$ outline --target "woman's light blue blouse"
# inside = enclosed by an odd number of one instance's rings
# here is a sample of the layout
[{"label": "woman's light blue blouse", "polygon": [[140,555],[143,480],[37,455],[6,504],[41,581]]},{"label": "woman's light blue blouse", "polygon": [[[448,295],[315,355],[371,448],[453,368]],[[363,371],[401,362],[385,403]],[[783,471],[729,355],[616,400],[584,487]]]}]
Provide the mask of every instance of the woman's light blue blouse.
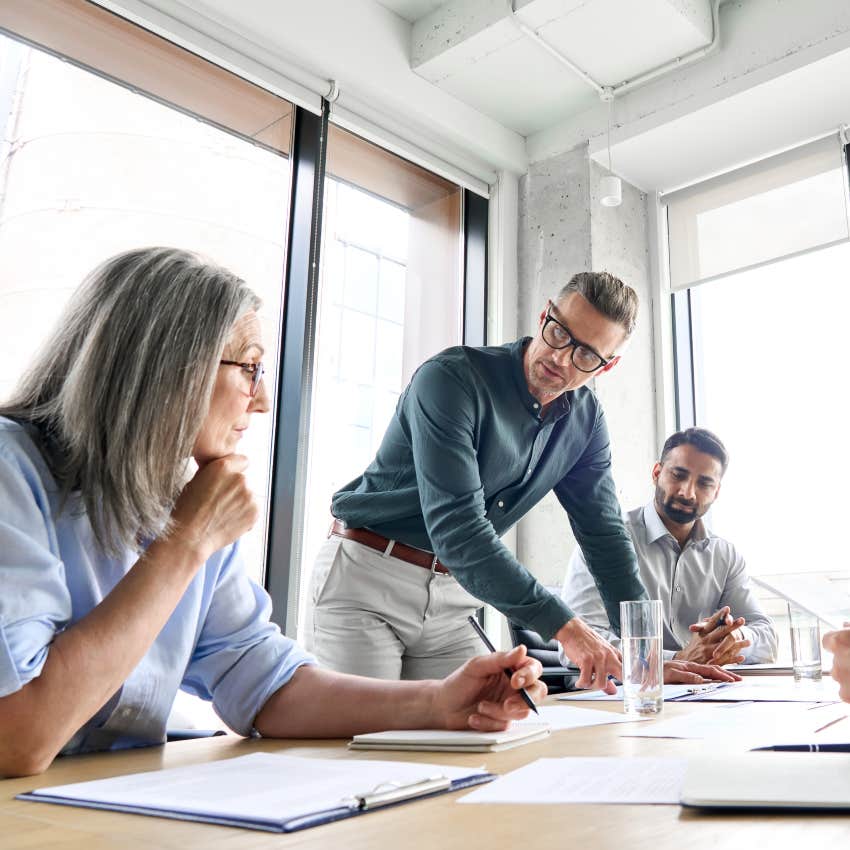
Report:
[{"label": "woman's light blue blouse", "polygon": [[[250,734],[255,717],[270,695],[287,682],[299,666],[316,662],[269,621],[271,603],[267,594],[245,575],[237,543],[216,552],[198,572],[158,637],[118,692],[65,746],[64,753],[162,743],[168,716],[178,687],[211,701],[219,716],[238,733]],[[41,673],[55,635],[83,618],[110,593],[139,557],[129,550],[120,560],[104,556],[96,546],[88,519],[75,496],[68,499],[60,512],[61,495],[28,426],[0,417],[0,697],[16,692]],[[144,616],[144,605],[140,600],[137,616]]]}]

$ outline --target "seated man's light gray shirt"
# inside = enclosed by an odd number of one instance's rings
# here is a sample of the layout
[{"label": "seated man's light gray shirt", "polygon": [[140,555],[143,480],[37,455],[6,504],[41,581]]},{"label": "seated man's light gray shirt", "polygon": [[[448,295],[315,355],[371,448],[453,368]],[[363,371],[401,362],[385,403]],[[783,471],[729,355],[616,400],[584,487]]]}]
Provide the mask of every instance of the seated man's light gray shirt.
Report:
[{"label": "seated man's light gray shirt", "polygon": [[[744,616],[746,624],[741,630],[752,645],[742,651],[747,663],[767,663],[776,659],[777,637],[772,623],[762,610],[753,592],[743,559],[732,544],[706,530],[702,520],[698,520],[683,550],[666,528],[652,503],[633,510],[626,515],[626,525],[635,547],[641,579],[651,599],[662,600],[664,608],[663,646],[665,659],[669,659],[691,641],[690,625],[728,605],[734,617]],[[572,610],[599,634],[619,649],[620,636],[611,629],[598,589],[587,567],[580,548],[576,548],[569,565],[562,596]]]}]

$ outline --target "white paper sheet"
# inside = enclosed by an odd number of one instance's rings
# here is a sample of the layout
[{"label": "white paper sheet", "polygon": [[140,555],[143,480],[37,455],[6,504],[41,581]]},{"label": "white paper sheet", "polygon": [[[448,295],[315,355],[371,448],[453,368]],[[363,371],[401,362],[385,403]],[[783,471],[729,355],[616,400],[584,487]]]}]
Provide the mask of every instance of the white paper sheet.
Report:
[{"label": "white paper sheet", "polygon": [[622,804],[648,803],[659,804],[678,804],[686,768],[686,759],[663,758],[565,757],[539,759],[465,795],[458,802],[462,804],[477,803],[599,803]]},{"label": "white paper sheet", "polygon": [[547,722],[553,731],[557,731],[608,724],[641,721],[649,718],[630,716],[609,711],[604,711],[564,705],[565,706],[538,706],[539,718],[532,714],[523,721],[514,721],[513,726],[533,725],[542,721]]},{"label": "white paper sheet", "polygon": [[620,736],[701,739],[710,740],[744,750],[759,747],[790,743],[824,743],[845,739],[850,735],[850,708],[846,704],[754,703],[735,703],[708,707],[693,713],[669,719],[657,719],[652,723],[624,730]]}]

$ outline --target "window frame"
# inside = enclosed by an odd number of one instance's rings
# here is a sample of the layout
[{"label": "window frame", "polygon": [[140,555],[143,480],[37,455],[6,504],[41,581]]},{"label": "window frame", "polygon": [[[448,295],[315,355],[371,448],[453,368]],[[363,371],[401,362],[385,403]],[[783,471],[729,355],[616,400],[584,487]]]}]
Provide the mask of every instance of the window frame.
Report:
[{"label": "window frame", "polygon": [[301,107],[296,107],[293,125],[289,222],[285,293],[281,321],[281,350],[273,443],[265,580],[265,588],[273,600],[272,619],[290,637],[296,637],[300,570],[301,538],[305,507],[304,488],[307,472],[309,423],[316,330],[316,315],[320,274],[320,257],[328,116],[327,101],[319,117]]}]

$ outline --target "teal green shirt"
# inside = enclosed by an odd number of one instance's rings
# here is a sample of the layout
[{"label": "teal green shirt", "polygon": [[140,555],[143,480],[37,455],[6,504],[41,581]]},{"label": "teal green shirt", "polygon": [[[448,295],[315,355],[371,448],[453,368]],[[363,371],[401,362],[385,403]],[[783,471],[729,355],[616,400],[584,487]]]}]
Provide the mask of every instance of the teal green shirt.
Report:
[{"label": "teal green shirt", "polygon": [[601,405],[590,388],[583,387],[555,399],[541,418],[539,402],[528,392],[522,361],[527,337],[502,347],[451,347],[423,363],[402,396],[373,462],[363,474],[333,495],[332,513],[351,527],[367,527],[384,536],[435,553],[463,587],[510,618],[550,639],[574,614],[564,601],[543,587],[498,539],[552,489],[566,512],[599,589],[611,623],[619,631],[619,601],[647,597],[638,574],[634,548],[623,522],[612,477],[609,438]]}]

